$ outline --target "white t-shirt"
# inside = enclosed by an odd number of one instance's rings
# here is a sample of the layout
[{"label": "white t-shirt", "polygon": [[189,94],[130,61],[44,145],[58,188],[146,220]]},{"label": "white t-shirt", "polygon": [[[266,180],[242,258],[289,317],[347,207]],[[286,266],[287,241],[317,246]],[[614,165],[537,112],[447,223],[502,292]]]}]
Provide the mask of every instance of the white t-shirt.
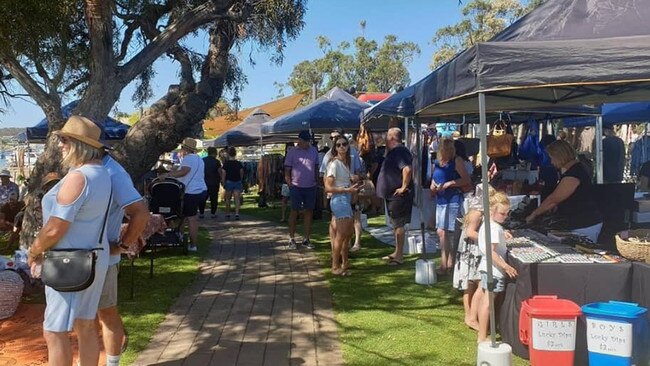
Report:
[{"label": "white t-shirt", "polygon": [[[491,240],[493,244],[497,243],[495,252],[505,260],[506,258],[507,249],[503,227],[496,222],[490,221],[491,227]],[[485,226],[483,223],[479,230],[478,236],[479,242],[479,248],[483,257],[482,258],[478,267],[479,271],[487,272],[487,261],[486,256],[491,254],[491,250],[488,250],[485,239]],[[503,278],[505,276],[503,272],[493,264],[493,277]]]},{"label": "white t-shirt", "polygon": [[334,183],[335,187],[349,187],[351,183],[351,177],[350,170],[346,167],[344,163],[338,159],[334,159],[330,161],[327,167],[326,173],[326,177],[332,176],[336,179]]},{"label": "white t-shirt", "polygon": [[198,194],[208,190],[204,180],[204,164],[202,159],[196,154],[189,154],[182,158],[181,168],[185,166],[189,167],[190,171],[185,175],[177,179],[185,185],[185,194]]}]

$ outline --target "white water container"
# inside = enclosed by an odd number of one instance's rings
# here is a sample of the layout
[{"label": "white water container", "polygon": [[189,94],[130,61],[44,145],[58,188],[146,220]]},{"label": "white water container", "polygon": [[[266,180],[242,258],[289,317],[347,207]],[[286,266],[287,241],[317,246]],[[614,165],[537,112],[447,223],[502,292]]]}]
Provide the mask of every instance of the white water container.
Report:
[{"label": "white water container", "polygon": [[431,259],[416,259],[415,283],[423,285],[432,285],[436,283],[437,279],[435,269],[435,262]]},{"label": "white water container", "polygon": [[476,366],[512,366],[512,347],[506,343],[497,342],[497,347],[493,348],[490,341],[480,342],[478,346],[477,359]]}]

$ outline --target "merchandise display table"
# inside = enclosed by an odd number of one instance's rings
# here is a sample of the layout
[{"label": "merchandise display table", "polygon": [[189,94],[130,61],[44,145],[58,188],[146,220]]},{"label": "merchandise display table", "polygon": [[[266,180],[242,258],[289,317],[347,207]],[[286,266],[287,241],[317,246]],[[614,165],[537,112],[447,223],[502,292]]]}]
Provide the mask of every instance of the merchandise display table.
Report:
[{"label": "merchandise display table", "polygon": [[[522,301],[530,298],[535,295],[555,295],[562,299],[570,300],[581,306],[588,303],[615,300],[633,302],[650,309],[650,265],[636,262],[608,263],[524,263],[518,259],[509,256],[508,261],[518,272],[518,278],[507,285],[498,321],[503,341],[511,345],[514,354],[524,358],[529,358],[528,348],[519,341],[519,314]],[[587,365],[588,360],[585,323],[582,318],[578,323],[576,343],[575,365]]]}]

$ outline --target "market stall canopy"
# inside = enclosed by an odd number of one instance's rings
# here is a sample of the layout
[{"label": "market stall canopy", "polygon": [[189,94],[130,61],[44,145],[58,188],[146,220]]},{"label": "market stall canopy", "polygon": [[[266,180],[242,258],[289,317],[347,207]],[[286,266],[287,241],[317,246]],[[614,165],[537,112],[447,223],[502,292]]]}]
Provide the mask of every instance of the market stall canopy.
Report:
[{"label": "market stall canopy", "polygon": [[[614,103],[604,104],[602,107],[602,117],[604,126],[612,126],[616,124],[635,123],[646,123],[650,122],[650,102],[635,102],[631,103]],[[564,119],[564,127],[577,127],[594,126],[597,121],[597,117],[585,117],[581,118]]]},{"label": "market stall canopy", "polygon": [[[102,126],[102,140],[107,141],[123,140],[131,126],[120,122],[107,116]],[[47,117],[32,127],[26,128],[26,136],[28,141],[33,142],[41,142],[46,139],[49,129]],[[65,105],[61,110],[64,118],[69,118],[79,102],[78,100]]]},{"label": "market stall canopy", "polygon": [[487,111],[513,110],[609,102],[626,102],[647,100],[650,93],[650,68],[646,65],[650,57],[650,1],[608,0],[548,0],[487,42],[477,44],[461,53],[448,63],[438,68],[417,84],[415,93],[416,111],[422,116],[476,113],[478,107],[476,97],[478,93],[485,93]]},{"label": "market stall canopy", "polygon": [[203,140],[203,147],[225,147],[229,146],[240,147],[254,146],[262,144],[268,144],[292,142],[296,140],[296,136],[269,136],[263,139],[261,133],[261,125],[271,119],[270,115],[260,108],[257,108],[239,125],[227,131],[217,138],[212,140]]},{"label": "market stall canopy", "polygon": [[263,124],[262,129],[262,135],[284,134],[297,133],[302,130],[311,130],[316,133],[326,133],[335,128],[341,128],[347,131],[358,130],[360,125],[360,116],[362,111],[370,105],[360,101],[351,95],[339,88],[335,87],[312,103],[295,111],[274,119]]},{"label": "market stall canopy", "polygon": [[203,126],[204,134],[211,137],[218,136],[238,125],[246,118],[258,109],[263,109],[272,118],[279,117],[296,109],[307,94],[307,92],[303,92],[275,100],[256,107],[246,109],[239,111],[234,115],[227,115],[221,116],[204,121]]},{"label": "market stall canopy", "polygon": [[[414,98],[415,100],[415,89],[418,84],[414,84],[395,94],[377,104],[364,110],[362,117],[362,122],[371,128],[380,130],[387,129],[389,122],[392,117],[411,117],[415,115]],[[580,106],[560,106],[549,108],[540,108],[523,111],[502,111],[494,112],[488,115],[488,120],[493,120],[498,118],[502,118],[508,120],[513,123],[523,123],[531,120],[535,120],[539,121],[551,119],[581,116],[591,116],[601,114],[601,108],[595,105],[582,105]],[[423,123],[445,122],[449,123],[466,124],[475,124],[479,123],[479,117],[475,110],[474,112],[461,115],[439,116],[432,116],[422,117],[418,120]]]}]

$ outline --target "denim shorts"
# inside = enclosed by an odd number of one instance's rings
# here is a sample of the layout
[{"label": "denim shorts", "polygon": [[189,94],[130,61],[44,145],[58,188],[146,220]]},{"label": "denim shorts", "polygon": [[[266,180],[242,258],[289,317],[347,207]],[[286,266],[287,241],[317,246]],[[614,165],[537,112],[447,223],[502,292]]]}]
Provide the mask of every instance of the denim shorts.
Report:
[{"label": "denim shorts", "polygon": [[351,202],[352,198],[350,193],[338,193],[337,194],[333,194],[330,200],[330,209],[333,216],[337,219],[352,218],[353,214]]},{"label": "denim shorts", "polygon": [[[501,278],[494,276],[493,275],[493,279],[497,282],[496,283],[494,291],[495,293],[504,292],[506,283],[505,278]],[[480,271],[481,279],[481,286],[482,288],[487,290],[487,272]]]},{"label": "denim shorts", "polygon": [[303,209],[308,210],[312,210],[315,208],[316,200],[316,193],[317,189],[315,186],[306,188],[291,185],[290,188],[290,196],[291,206],[292,210],[299,210]]},{"label": "denim shorts", "polygon": [[240,193],[243,189],[242,181],[234,181],[226,180],[224,186],[226,191],[231,191],[229,192],[235,191],[239,191]]},{"label": "denim shorts", "polygon": [[450,231],[454,231],[456,223],[456,218],[459,217],[460,209],[460,203],[448,203],[446,204],[436,204],[436,228],[445,230]]}]

